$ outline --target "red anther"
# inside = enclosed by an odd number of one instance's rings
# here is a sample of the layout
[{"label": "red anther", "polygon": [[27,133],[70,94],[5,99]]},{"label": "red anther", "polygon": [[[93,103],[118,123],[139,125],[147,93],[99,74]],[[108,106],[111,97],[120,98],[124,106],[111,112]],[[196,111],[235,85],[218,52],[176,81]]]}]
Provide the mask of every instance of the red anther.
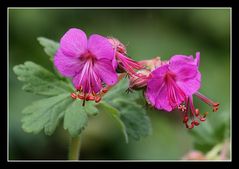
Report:
[{"label": "red anther", "polygon": [[83,95],[79,94],[78,93],[78,98],[82,100],[86,99],[85,98]]},{"label": "red anther", "polygon": [[201,117],[200,120],[200,121],[204,122],[202,121],[206,121],[206,118],[205,117]]},{"label": "red anther", "polygon": [[218,109],[218,107],[213,107],[213,112],[216,112]]},{"label": "red anther", "polygon": [[73,99],[77,99],[77,95],[75,93],[71,93],[71,96]]},{"label": "red anther", "polygon": [[87,95],[85,100],[87,101],[91,101],[95,100],[94,96],[90,95]]},{"label": "red anther", "polygon": [[103,88],[102,91],[104,93],[105,93],[109,90],[107,88]]},{"label": "red anther", "polygon": [[101,98],[100,96],[96,96],[95,99],[96,104],[97,103],[100,102]]},{"label": "red anther", "polygon": [[188,124],[186,122],[185,124],[186,128],[189,128]]},{"label": "red anther", "polygon": [[199,122],[195,120],[194,122],[193,120],[194,125],[198,126],[200,123]]},{"label": "red anther", "polygon": [[191,122],[191,125],[187,128],[191,129],[194,128],[194,122]]},{"label": "red anther", "polygon": [[184,117],[183,123],[187,123],[188,121],[189,120],[187,115],[185,116]]},{"label": "red anther", "polygon": [[195,114],[197,117],[200,113],[199,114],[199,109],[195,109]]},{"label": "red anther", "polygon": [[213,103],[213,107],[218,107],[219,105],[219,103],[215,102],[217,103]]}]

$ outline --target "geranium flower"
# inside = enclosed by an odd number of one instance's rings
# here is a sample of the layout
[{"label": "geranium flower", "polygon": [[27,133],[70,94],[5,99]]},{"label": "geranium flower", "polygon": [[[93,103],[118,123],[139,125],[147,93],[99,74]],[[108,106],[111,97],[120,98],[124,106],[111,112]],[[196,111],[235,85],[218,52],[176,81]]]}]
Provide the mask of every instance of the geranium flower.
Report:
[{"label": "geranium flower", "polygon": [[[197,108],[196,110],[193,103],[193,94],[199,98],[206,103],[213,107],[213,111],[217,111],[219,104],[212,101],[198,92],[201,84],[201,74],[198,69],[199,65],[200,57],[200,53],[197,51],[195,60],[192,56],[179,55],[175,55],[170,59],[168,63],[161,66],[152,71],[147,83],[147,87],[145,95],[147,100],[151,105],[160,110],[171,111],[176,108],[185,113],[184,118],[184,122],[187,128],[192,128],[196,125],[199,125],[199,121],[194,119],[194,117],[198,118],[201,121],[205,121],[206,113],[202,116]],[[191,117],[191,125],[188,125],[189,117]]]},{"label": "geranium flower", "polygon": [[88,40],[86,34],[82,30],[74,28],[70,28],[63,36],[60,41],[60,46],[54,58],[54,64],[58,70],[63,76],[72,78],[73,83],[75,87],[79,93],[79,98],[85,100],[91,100],[100,101],[100,94],[102,91],[104,85],[114,85],[117,81],[117,74],[115,70],[112,65],[112,62],[114,58],[114,51],[112,46],[106,38],[100,35],[95,34],[91,35]]}]

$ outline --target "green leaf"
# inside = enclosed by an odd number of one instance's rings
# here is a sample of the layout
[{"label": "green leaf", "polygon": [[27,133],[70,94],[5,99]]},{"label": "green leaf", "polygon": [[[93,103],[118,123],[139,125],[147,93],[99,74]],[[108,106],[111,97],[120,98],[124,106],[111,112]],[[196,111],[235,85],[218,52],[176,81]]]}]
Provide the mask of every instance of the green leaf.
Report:
[{"label": "green leaf", "polygon": [[102,112],[109,113],[113,119],[115,119],[118,125],[124,136],[126,143],[128,143],[128,133],[127,135],[125,124],[121,121],[120,117],[120,113],[117,109],[113,107],[109,104],[107,102],[101,101],[98,105],[97,103],[97,108]]},{"label": "green leaf", "polygon": [[62,118],[65,110],[69,105],[72,101],[71,97],[67,94],[62,94],[60,95],[44,99],[34,102],[23,110],[24,117],[22,119],[22,127],[25,132],[38,134],[42,129],[45,129],[45,134],[50,135],[54,132],[59,122]]},{"label": "green leaf", "polygon": [[37,39],[39,42],[44,48],[45,53],[50,56],[50,60],[53,61],[54,56],[56,52],[59,47],[59,43],[54,41],[47,38],[42,37],[38,37]]},{"label": "green leaf", "polygon": [[90,101],[88,101],[84,104],[86,105],[82,108],[84,108],[86,113],[88,114],[86,115],[92,116],[96,116],[99,112],[97,108],[96,107],[97,103]]},{"label": "green leaf", "polygon": [[130,103],[125,100],[121,100],[121,102],[118,98],[117,102],[117,106],[121,113],[121,115],[120,117],[124,124],[125,124],[127,133],[129,137],[135,140],[139,140],[141,137],[145,137],[152,133],[151,123],[150,120],[146,113],[145,109],[141,106],[133,102]]},{"label": "green leaf", "polygon": [[68,130],[71,136],[74,137],[78,136],[86,126],[88,121],[88,117],[86,112],[82,105],[82,101],[78,100],[75,100],[67,109],[65,113],[64,120],[64,129]]},{"label": "green leaf", "polygon": [[23,90],[36,94],[41,95],[49,96],[53,96],[61,94],[66,92],[69,93],[73,91],[73,89],[67,82],[60,80],[52,73],[46,69],[41,66],[29,61],[28,61],[23,64],[14,66],[13,70],[17,76],[17,78],[21,81],[25,83],[23,87]]},{"label": "green leaf", "polygon": [[[145,108],[142,106],[142,98],[141,94],[138,92],[130,93],[128,94],[125,92],[128,87],[128,83],[127,79],[122,79],[121,81],[108,92],[106,94],[103,98],[106,101],[119,112],[120,116],[120,121],[124,124],[128,137],[135,140],[139,140],[142,137],[148,136],[152,131],[151,124],[151,122],[148,116],[147,116]],[[139,102],[140,104],[136,103]]]}]

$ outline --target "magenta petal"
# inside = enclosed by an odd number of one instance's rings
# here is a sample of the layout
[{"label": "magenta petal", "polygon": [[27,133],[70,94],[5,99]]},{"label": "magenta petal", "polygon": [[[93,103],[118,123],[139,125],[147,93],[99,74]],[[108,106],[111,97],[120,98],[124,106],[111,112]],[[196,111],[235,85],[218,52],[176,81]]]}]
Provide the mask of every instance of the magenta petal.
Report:
[{"label": "magenta petal", "polygon": [[82,30],[74,28],[72,28],[68,30],[61,39],[60,42],[60,46],[62,50],[62,52],[67,56],[80,58],[79,57],[86,51],[87,47],[87,37],[85,33]]},{"label": "magenta petal", "polygon": [[153,79],[149,79],[147,83],[146,96],[148,101],[150,102],[152,106],[155,106],[156,99],[158,94],[161,90],[160,88],[164,85],[165,85],[163,81],[163,78],[159,79],[161,78],[155,79],[157,78],[151,78]]},{"label": "magenta petal", "polygon": [[164,65],[154,70],[151,74],[152,78],[149,79],[147,85],[146,96],[149,102],[158,109],[162,110],[171,111],[172,109],[172,108],[169,103],[168,95],[167,90],[167,85],[164,78],[165,74],[169,71],[168,69],[168,65]]},{"label": "magenta petal", "polygon": [[166,64],[164,65],[163,65],[152,71],[151,74],[153,78],[159,78],[164,77],[164,76],[169,70],[169,66],[170,65]]},{"label": "magenta petal", "polygon": [[169,102],[167,88],[167,86],[163,79],[163,78],[161,79],[153,79],[149,81],[146,92],[146,96],[148,100],[151,104],[153,106],[160,110],[172,111],[171,110],[173,109]]},{"label": "magenta petal", "polygon": [[158,94],[157,99],[156,97],[156,102],[155,107],[158,109],[164,110],[169,112],[173,110],[174,107],[171,106],[169,102],[168,95],[167,96],[168,92],[168,86],[165,85]]},{"label": "magenta petal", "polygon": [[193,56],[179,55],[175,55],[173,56],[172,56],[169,62],[170,62],[170,65],[172,62],[179,63],[184,63],[191,64],[195,64],[195,62]]},{"label": "magenta petal", "polygon": [[111,60],[113,59],[114,55],[114,51],[112,46],[109,41],[105,37],[95,34],[93,35],[91,35],[88,42],[88,48],[91,53],[98,59],[102,59],[105,58]]},{"label": "magenta petal", "polygon": [[171,71],[175,74],[176,74],[177,81],[178,80],[183,80],[193,78],[197,75],[198,69],[197,71],[197,66],[195,65],[185,63],[181,62],[177,62],[179,61],[175,62],[171,62],[171,64],[169,66],[170,71]]},{"label": "magenta petal", "polygon": [[118,63],[116,59],[116,56],[117,52],[115,48],[114,53],[114,55],[112,61],[112,65],[114,70],[116,70],[118,65]]},{"label": "magenta petal", "polygon": [[83,87],[83,91],[86,93],[88,93],[90,91],[90,87],[88,81],[88,79],[86,75],[82,73],[78,73],[77,75],[73,77],[73,83],[75,87],[75,88],[79,89],[81,85]]},{"label": "magenta petal", "polygon": [[71,77],[75,76],[76,73],[80,71],[83,67],[83,63],[80,62],[79,59],[71,57],[68,57],[63,54],[60,47],[57,52],[54,58],[54,64],[59,72],[64,76]]},{"label": "magenta petal", "polygon": [[187,96],[189,96],[193,94],[198,91],[201,85],[201,75],[199,71],[196,76],[194,78],[180,81],[175,82],[177,83],[177,84],[183,91]]},{"label": "magenta petal", "polygon": [[114,70],[116,70],[118,65],[118,63],[115,57],[114,57],[112,61],[112,65]]},{"label": "magenta petal", "polygon": [[112,85],[116,83],[118,79],[117,73],[115,71],[112,65],[112,61],[110,60],[104,59],[100,59],[102,60],[98,60],[95,64],[94,67],[94,71],[97,72],[97,73],[103,82],[104,82],[108,85]]}]

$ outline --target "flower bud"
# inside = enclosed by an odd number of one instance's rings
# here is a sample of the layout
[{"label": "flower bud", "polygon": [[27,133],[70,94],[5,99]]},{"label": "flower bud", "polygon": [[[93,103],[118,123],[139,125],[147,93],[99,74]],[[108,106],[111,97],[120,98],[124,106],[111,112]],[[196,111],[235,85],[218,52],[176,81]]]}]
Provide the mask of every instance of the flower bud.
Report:
[{"label": "flower bud", "polygon": [[139,61],[140,64],[144,66],[151,71],[152,71],[158,67],[166,63],[168,61],[161,61],[160,57],[158,56],[152,59]]},{"label": "flower bud", "polygon": [[112,45],[115,50],[116,47],[116,51],[122,54],[126,55],[127,53],[125,45],[122,43],[117,39],[112,37],[108,37],[108,40]]},{"label": "flower bud", "polygon": [[148,79],[150,72],[150,71],[146,69],[142,69],[137,72],[137,76],[134,75],[130,77],[129,84],[129,88],[131,89],[138,90],[143,88],[146,87]]}]

